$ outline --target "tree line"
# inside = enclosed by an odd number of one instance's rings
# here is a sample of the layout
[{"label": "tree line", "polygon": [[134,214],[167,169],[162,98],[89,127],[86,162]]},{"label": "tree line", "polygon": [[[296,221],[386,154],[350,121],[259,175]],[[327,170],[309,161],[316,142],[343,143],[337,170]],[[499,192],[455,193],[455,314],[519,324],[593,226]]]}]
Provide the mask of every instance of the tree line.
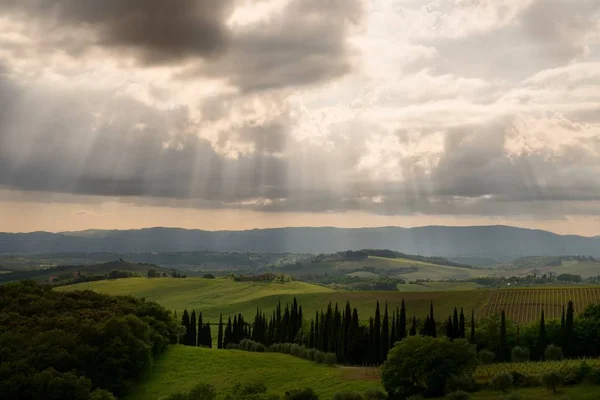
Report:
[{"label": "tree line", "polygon": [[[286,304],[284,308],[280,301],[270,315],[258,308],[253,319],[248,321],[240,314],[229,316],[225,323],[221,314],[218,326],[217,348],[226,348],[231,344],[236,345],[246,338],[267,347],[277,343],[295,343],[322,352],[335,354],[338,362],[353,365],[379,365],[385,361],[389,350],[398,342],[409,336],[447,337],[451,339],[466,339],[480,351],[491,352],[495,361],[513,361],[513,349],[517,347],[527,351],[527,359],[542,360],[546,358],[546,350],[549,345],[559,347],[563,357],[600,356],[600,338],[594,337],[594,332],[600,333],[594,323],[596,316],[600,321],[600,315],[591,315],[593,307],[587,309],[576,319],[572,300],[564,307],[561,321],[546,321],[543,309],[539,322],[521,326],[507,320],[504,310],[499,315],[483,319],[477,323],[472,309],[468,319],[463,308],[455,308],[448,318],[440,322],[436,320],[433,301],[425,318],[408,317],[405,301],[401,301],[400,307],[390,308],[387,303],[381,305],[377,300],[372,318],[368,318],[368,323],[363,323],[357,308],[352,308],[348,301],[344,307],[329,303],[325,309],[316,312],[312,318],[305,319],[302,308],[294,297],[292,304]],[[181,322],[187,333],[180,342],[185,345],[213,347],[209,322],[203,322],[201,312],[197,319],[195,310],[190,314],[185,309]],[[579,343],[580,338],[584,340],[585,345]]]}]

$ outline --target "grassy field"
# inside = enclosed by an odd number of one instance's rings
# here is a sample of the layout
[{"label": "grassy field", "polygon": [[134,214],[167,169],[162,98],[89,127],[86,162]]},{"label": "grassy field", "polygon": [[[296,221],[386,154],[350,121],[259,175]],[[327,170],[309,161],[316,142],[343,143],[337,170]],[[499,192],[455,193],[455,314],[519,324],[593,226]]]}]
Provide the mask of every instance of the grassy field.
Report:
[{"label": "grassy field", "polygon": [[555,394],[544,388],[537,388],[513,390],[508,394],[504,394],[500,392],[482,392],[471,394],[471,400],[506,400],[513,393],[517,393],[520,395],[519,400],[595,400],[600,399],[600,386],[594,386],[580,385],[582,386],[565,387],[561,388],[557,394]]},{"label": "grassy field", "polygon": [[139,386],[134,388],[131,395],[124,400],[155,400],[178,390],[187,390],[199,383],[211,383],[217,388],[219,398],[223,398],[224,391],[235,381],[264,381],[270,392],[280,394],[290,389],[308,387],[313,388],[322,399],[331,399],[334,393],[341,391],[354,391],[363,392],[370,387],[380,388],[379,376],[366,374],[363,368],[330,367],[317,364],[288,355],[275,353],[256,353],[232,350],[220,350],[181,346],[172,346],[166,353],[156,360],[152,370]]},{"label": "grassy field", "polygon": [[563,304],[573,299],[577,313],[591,303],[600,301],[600,287],[552,287],[548,288],[452,290],[447,285],[445,291],[439,288],[452,283],[427,283],[431,288],[419,291],[377,292],[334,291],[325,287],[300,282],[278,283],[262,283],[238,282],[228,279],[213,279],[191,278],[180,279],[164,278],[154,279],[130,278],[110,281],[100,281],[60,287],[56,290],[82,290],[89,289],[104,293],[130,295],[156,301],[169,309],[180,312],[184,309],[202,311],[204,318],[216,323],[221,312],[224,316],[241,313],[249,319],[255,315],[257,307],[268,312],[276,307],[278,301],[289,304],[296,297],[306,317],[312,317],[316,311],[326,308],[329,302],[343,307],[346,301],[358,309],[360,318],[365,320],[373,315],[377,300],[383,305],[386,301],[391,308],[399,307],[403,298],[406,303],[408,316],[424,317],[428,313],[430,301],[434,302],[436,318],[445,320],[455,306],[464,308],[468,316],[473,309],[477,318],[490,316],[504,309],[508,318],[521,323],[537,321],[543,307],[547,319],[560,318]]}]

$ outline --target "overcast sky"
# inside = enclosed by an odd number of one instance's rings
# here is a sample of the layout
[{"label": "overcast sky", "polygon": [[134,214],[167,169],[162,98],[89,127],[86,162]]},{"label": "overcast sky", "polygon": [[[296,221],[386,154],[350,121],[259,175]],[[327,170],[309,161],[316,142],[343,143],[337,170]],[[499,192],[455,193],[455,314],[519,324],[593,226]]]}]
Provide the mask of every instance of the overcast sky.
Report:
[{"label": "overcast sky", "polygon": [[0,0],[0,231],[66,230],[168,226],[208,229],[243,229],[282,226],[340,226],[509,224],[586,235],[600,235],[600,0]]}]

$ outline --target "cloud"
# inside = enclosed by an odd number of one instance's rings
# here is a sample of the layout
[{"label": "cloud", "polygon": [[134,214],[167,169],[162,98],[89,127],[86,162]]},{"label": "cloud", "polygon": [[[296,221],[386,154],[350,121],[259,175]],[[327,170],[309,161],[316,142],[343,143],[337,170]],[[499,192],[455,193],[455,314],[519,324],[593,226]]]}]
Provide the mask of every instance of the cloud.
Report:
[{"label": "cloud", "polygon": [[[19,17],[37,20],[41,30],[48,32],[52,35],[65,37],[64,43],[71,51],[82,47],[81,38],[88,38],[88,44],[129,51],[136,55],[138,61],[144,64],[160,64],[176,62],[189,57],[200,57],[209,58],[218,56],[227,47],[229,34],[225,22],[234,2],[230,0],[174,0],[167,2],[160,0],[105,0],[101,1],[57,0],[9,0],[1,2],[0,9]],[[75,35],[70,35],[68,31],[83,31],[93,34],[80,36],[78,41]]]}]

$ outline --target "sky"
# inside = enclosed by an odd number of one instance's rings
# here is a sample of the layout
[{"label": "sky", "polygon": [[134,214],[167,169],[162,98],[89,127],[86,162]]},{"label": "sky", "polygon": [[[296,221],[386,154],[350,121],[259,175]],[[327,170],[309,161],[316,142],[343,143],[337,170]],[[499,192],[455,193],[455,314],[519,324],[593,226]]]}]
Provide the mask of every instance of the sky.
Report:
[{"label": "sky", "polygon": [[587,236],[600,235],[600,0],[82,0],[0,0],[0,231],[21,232],[174,226],[212,230],[297,226],[396,226],[505,224]]}]

